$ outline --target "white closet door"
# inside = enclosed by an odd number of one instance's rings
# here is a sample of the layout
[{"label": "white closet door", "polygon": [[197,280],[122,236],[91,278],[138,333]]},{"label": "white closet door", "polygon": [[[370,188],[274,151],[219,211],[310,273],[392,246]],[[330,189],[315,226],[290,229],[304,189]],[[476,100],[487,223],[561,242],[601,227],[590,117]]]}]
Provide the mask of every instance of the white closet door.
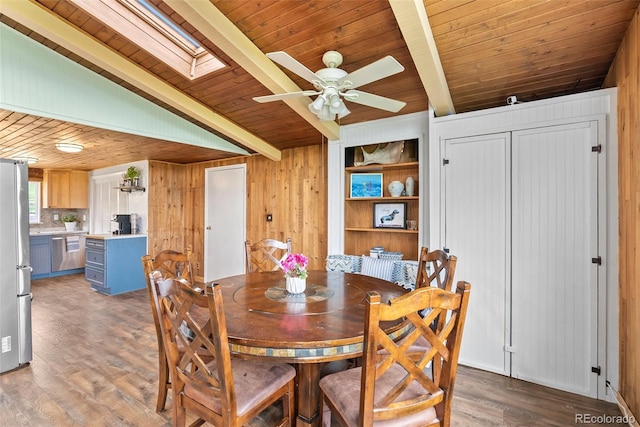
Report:
[{"label": "white closet door", "polygon": [[597,170],[598,154],[591,151],[597,143],[597,122],[588,122],[568,125],[547,127],[512,133],[512,343],[513,347],[512,376],[518,378],[579,394],[597,397],[597,376],[590,368],[597,366],[597,268],[591,259],[598,256],[597,237]]},{"label": "white closet door", "polygon": [[509,259],[509,218],[508,181],[509,133],[446,140],[444,150],[448,164],[443,167],[444,177],[444,241],[451,254],[458,257],[454,281],[467,280],[472,286],[459,363],[498,373],[509,375],[509,360],[504,350],[505,340],[509,333],[508,314],[508,302],[509,297],[507,284]]}]

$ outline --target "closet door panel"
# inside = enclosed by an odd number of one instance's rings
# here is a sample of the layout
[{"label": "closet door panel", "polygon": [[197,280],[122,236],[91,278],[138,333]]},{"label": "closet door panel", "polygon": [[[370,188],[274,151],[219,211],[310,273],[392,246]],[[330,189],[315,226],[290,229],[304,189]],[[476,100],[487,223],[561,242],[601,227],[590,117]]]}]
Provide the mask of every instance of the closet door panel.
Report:
[{"label": "closet door panel", "polygon": [[592,152],[591,147],[597,144],[596,121],[548,127],[512,133],[512,343],[513,347],[512,376],[555,388],[597,398],[597,377],[590,369],[597,364],[597,267],[590,261],[598,255],[597,240],[597,153]]},{"label": "closet door panel", "polygon": [[509,237],[508,160],[509,133],[446,140],[444,150],[447,163],[443,168],[444,177],[444,226],[445,246],[458,257],[454,281],[465,280],[471,283],[472,287],[459,363],[502,374],[509,374],[509,354],[504,352],[505,340],[509,333],[507,302],[509,298],[507,285],[509,258]]}]

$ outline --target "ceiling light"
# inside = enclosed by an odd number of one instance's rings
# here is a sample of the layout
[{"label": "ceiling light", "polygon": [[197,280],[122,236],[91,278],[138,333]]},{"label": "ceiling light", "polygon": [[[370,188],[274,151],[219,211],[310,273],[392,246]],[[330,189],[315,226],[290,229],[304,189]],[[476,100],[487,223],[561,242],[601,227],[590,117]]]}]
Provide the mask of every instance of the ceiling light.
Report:
[{"label": "ceiling light", "polygon": [[309,110],[313,113],[317,115],[319,115],[322,111],[325,104],[325,100],[323,96],[319,95],[310,105],[309,103]]},{"label": "ceiling light", "polygon": [[35,157],[25,156],[16,156],[18,157],[13,157],[14,160],[24,161],[25,162],[28,164],[35,164],[38,160],[39,159]]},{"label": "ceiling light", "polygon": [[69,153],[76,153],[81,152],[84,148],[82,144],[72,143],[56,143],[56,148],[61,151]]}]

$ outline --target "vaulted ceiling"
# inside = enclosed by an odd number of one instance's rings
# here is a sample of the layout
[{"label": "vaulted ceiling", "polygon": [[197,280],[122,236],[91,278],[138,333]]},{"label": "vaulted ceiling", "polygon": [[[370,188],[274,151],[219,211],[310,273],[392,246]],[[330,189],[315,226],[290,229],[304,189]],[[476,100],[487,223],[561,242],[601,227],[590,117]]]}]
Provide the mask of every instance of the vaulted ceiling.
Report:
[{"label": "vaulted ceiling", "polygon": [[[0,20],[60,54],[249,151],[277,159],[281,150],[338,138],[340,126],[427,110],[431,104],[437,115],[460,113],[505,105],[507,97],[514,95],[522,102],[599,89],[640,1],[636,0],[390,0],[322,0],[308,1],[262,0],[214,0],[208,1],[150,0],[228,66],[223,69],[191,81],[145,51],[143,42],[128,39],[77,5],[91,0],[3,0],[0,4]],[[0,111],[0,157],[29,156],[39,157],[38,167],[91,169],[145,159],[187,163],[231,157],[237,154],[115,132],[14,111]],[[309,96],[267,103],[255,103],[253,97],[313,88],[308,81],[270,61],[264,54],[282,50],[313,71],[323,68],[321,57],[327,50],[338,50],[345,59],[340,67],[350,73],[389,54],[404,66],[404,72],[364,85],[361,90],[407,103],[397,114],[348,102],[351,113],[338,121],[322,122],[308,111]],[[52,146],[62,137],[79,139],[87,148],[76,156],[57,152]]]}]

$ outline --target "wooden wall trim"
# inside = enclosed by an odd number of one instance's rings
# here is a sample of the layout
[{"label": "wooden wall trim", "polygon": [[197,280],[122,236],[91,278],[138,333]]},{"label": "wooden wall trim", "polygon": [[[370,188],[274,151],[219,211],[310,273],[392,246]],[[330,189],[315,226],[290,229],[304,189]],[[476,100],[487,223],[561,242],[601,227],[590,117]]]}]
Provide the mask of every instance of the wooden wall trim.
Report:
[{"label": "wooden wall trim", "polygon": [[640,90],[640,8],[638,8],[615,58],[605,82],[605,86],[618,86],[617,128],[619,151],[619,224],[620,235],[619,252],[619,332],[620,354],[620,394],[636,418],[640,416],[640,354],[637,350],[640,346],[640,269],[640,223],[638,219],[638,206],[640,206],[640,164],[637,157],[640,152],[640,102],[638,96]]}]

